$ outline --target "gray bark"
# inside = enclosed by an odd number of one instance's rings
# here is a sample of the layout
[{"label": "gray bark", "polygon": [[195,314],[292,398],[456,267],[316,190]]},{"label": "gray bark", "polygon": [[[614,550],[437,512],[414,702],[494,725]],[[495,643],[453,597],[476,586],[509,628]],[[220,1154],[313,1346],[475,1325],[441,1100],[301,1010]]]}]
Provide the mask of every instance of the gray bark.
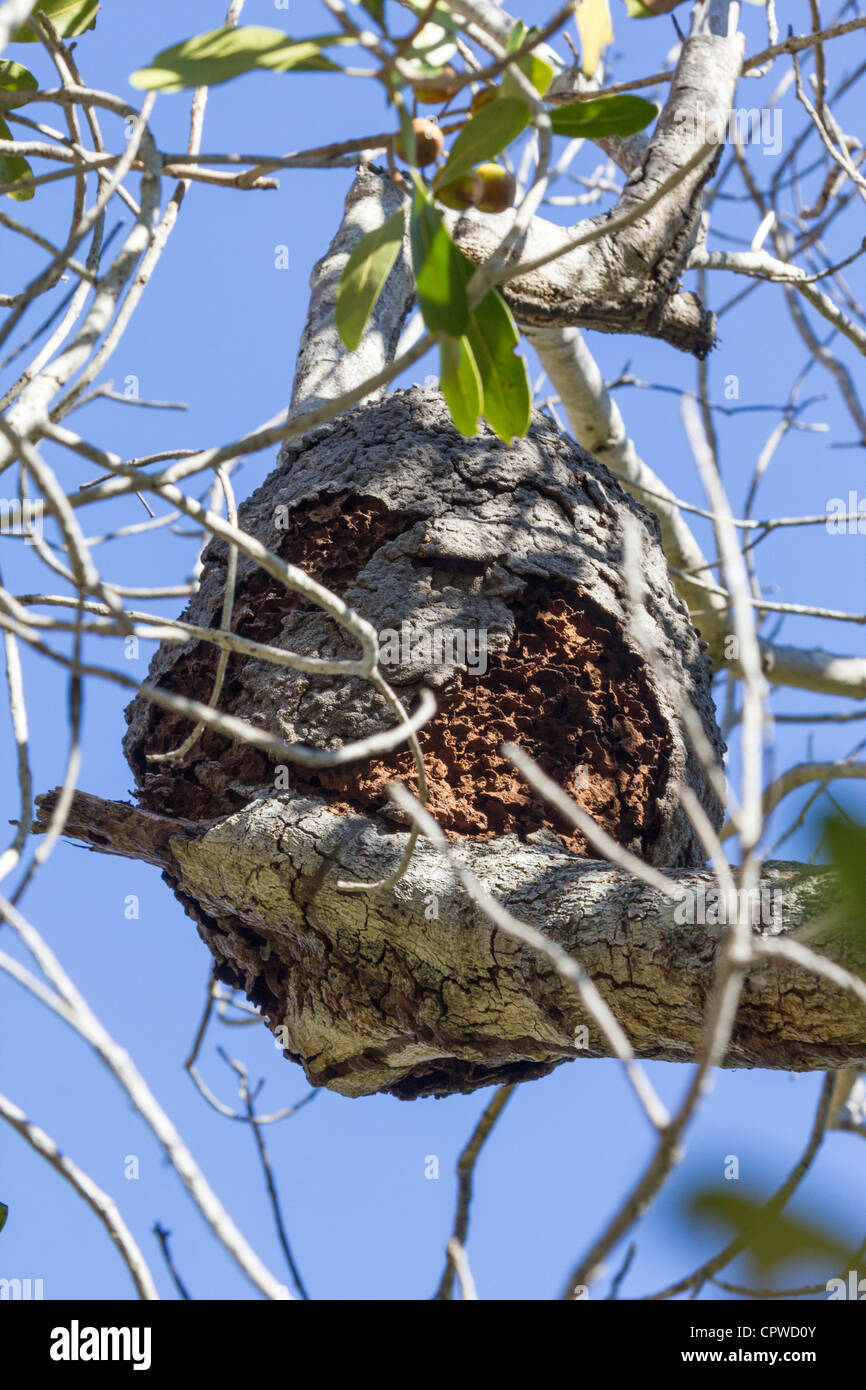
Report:
[{"label": "gray bark", "polygon": [[[679,281],[698,233],[702,189],[715,168],[716,159],[711,154],[644,217],[600,241],[567,252],[539,269],[509,282],[504,293],[520,326],[573,326],[607,332],[635,333],[663,339],[678,348],[704,358],[715,342],[715,322],[694,294],[679,291]],[[714,133],[723,138],[743,59],[744,36],[728,29],[728,4],[722,0],[695,7],[692,31],[682,50],[670,91],[649,143],[610,147],[630,173],[614,214],[621,215],[638,207],[678,169],[682,169]],[[574,235],[605,226],[611,213],[565,228],[534,217],[521,248],[521,259],[533,260],[565,246]],[[511,223],[513,213],[490,218],[470,213],[457,224],[457,237],[463,250],[479,263],[493,251]],[[560,99],[568,92],[569,77],[560,74],[554,88]]]},{"label": "gray bark", "polygon": [[[367,898],[338,890],[340,878],[381,878],[393,868],[406,839],[375,817],[334,814],[322,797],[287,794],[262,798],[206,830],[79,794],[66,832],[103,850],[159,863],[215,957],[220,978],[240,985],[259,1004],[287,1057],[302,1064],[310,1082],[352,1097],[386,1091],[405,1099],[542,1076],[564,1061],[610,1055],[608,1046],[550,961],[493,927],[455,884],[443,857],[423,840],[405,878],[390,893]],[[674,902],[606,863],[578,858],[541,836],[528,844],[510,836],[460,844],[459,856],[511,911],[563,946],[588,970],[640,1057],[684,1062],[695,1058],[723,927],[676,923]],[[751,969],[725,1066],[807,1070],[866,1064],[866,1036],[861,1005],[826,980],[771,960]],[[836,899],[832,874],[794,864],[767,864],[761,886],[768,902],[781,893],[781,919],[757,931],[797,939],[850,968],[859,962],[839,928],[815,926]],[[714,888],[710,872],[683,869],[665,875],[687,892]],[[52,798],[41,798],[43,817]]]},{"label": "gray bark", "polygon": [[405,201],[405,194],[397,188],[386,173],[361,162],[347,196],[341,224],[325,255],[315,264],[310,279],[311,297],[306,321],[299,348],[291,407],[293,415],[301,415],[343,395],[361,382],[376,375],[393,360],[404,320],[413,300],[414,286],[408,252],[408,237],[371,314],[362,340],[357,350],[349,354],[336,328],[335,303],[340,277],[353,249],[364,235],[381,226]]}]

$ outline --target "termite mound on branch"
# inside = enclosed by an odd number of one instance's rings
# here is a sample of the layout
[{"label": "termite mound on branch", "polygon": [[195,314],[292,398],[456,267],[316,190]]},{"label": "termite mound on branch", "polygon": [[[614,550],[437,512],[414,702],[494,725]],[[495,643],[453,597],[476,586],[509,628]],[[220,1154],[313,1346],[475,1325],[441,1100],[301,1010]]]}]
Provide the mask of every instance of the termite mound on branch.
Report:
[{"label": "termite mound on branch", "polygon": [[[656,864],[674,867],[704,862],[676,794],[677,780],[692,785],[716,824],[721,811],[684,736],[678,713],[685,699],[697,707],[712,747],[720,749],[710,692],[711,664],[669,580],[654,517],[624,493],[609,472],[538,414],[527,437],[506,446],[486,430],[469,440],[454,431],[439,393],[415,388],[351,412],[285,451],[276,470],[241,508],[240,525],[264,544],[326,585],[373,625],[379,636],[383,672],[407,705],[423,684],[435,691],[440,712],[419,735],[428,765],[431,809],[446,829],[472,836],[554,830],[579,854],[588,848],[527,791],[498,750],[503,741],[519,742],[619,841]],[[266,755],[206,730],[180,764],[150,763],[147,755],[177,748],[192,726],[182,717],[138,698],[130,707],[125,748],[145,807],[158,813],[212,820],[275,788],[274,767]],[[219,706],[289,741],[328,747],[366,737],[394,721],[382,697],[359,679],[313,676],[233,655]],[[332,620],[241,555],[232,631],[309,656],[352,657],[358,650]],[[389,757],[320,772],[291,768],[290,785],[330,792],[336,808],[355,806],[399,821],[384,792],[389,779],[413,776],[411,755],[405,749]],[[218,654],[212,646],[164,645],[152,663],[149,680],[204,702],[212,689]],[[199,625],[219,627],[227,558],[226,543],[214,540],[206,551],[202,585],[184,616]],[[644,606],[637,626],[623,570],[623,518],[636,519]]]},{"label": "termite mound on branch", "polygon": [[[456,433],[439,392],[415,387],[351,411],[284,450],[272,475],[240,508],[240,527],[341,596],[379,635],[382,672],[407,707],[425,685],[436,694],[438,714],[420,733],[430,790],[429,807],[447,833],[491,866],[514,863],[514,888],[526,890],[526,867],[537,855],[540,882],[552,865],[594,857],[585,840],[528,790],[499,751],[503,742],[517,742],[621,844],[655,865],[684,871],[704,863],[704,855],[679,800],[678,785],[690,785],[716,827],[723,811],[684,732],[680,711],[690,701],[717,756],[721,754],[706,650],[670,582],[654,516],[625,493],[607,470],[538,413],[526,437],[505,445],[484,427],[474,439]],[[465,940],[431,910],[430,894],[464,923],[445,868],[430,847],[396,888],[380,894],[341,894],[338,881],[388,876],[406,844],[406,825],[384,790],[395,777],[415,783],[408,750],[321,771],[275,765],[267,754],[207,729],[178,763],[149,761],[180,746],[193,727],[185,717],[137,697],[129,708],[125,751],[135,775],[139,805],[84,829],[91,813],[82,799],[69,831],[112,853],[136,853],[160,865],[216,959],[216,974],[258,1004],[288,1055],[303,1064],[311,1081],[355,1096],[384,1089],[405,1097],[445,1093],[543,1073],[563,1059],[576,1022],[518,967],[528,995],[518,1009],[501,979],[493,993],[475,952],[488,953],[494,930],[474,915]],[[333,748],[392,726],[394,713],[367,680],[310,674],[232,654],[218,707],[292,743]],[[232,624],[233,632],[310,657],[356,658],[359,650],[331,618],[240,554]],[[206,703],[214,686],[217,649],[194,640],[160,647],[151,664],[149,682]],[[184,617],[194,624],[219,628],[228,560],[227,543],[214,539],[205,553],[201,584]],[[626,528],[630,535],[630,574],[624,560]]]}]

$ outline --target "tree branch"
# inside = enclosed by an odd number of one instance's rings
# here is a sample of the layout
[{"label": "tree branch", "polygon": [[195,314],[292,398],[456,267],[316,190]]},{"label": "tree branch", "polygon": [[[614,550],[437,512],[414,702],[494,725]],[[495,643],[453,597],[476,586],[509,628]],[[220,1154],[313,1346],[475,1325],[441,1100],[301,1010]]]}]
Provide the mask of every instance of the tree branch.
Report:
[{"label": "tree branch", "polygon": [[[547,328],[525,330],[564,406],[575,438],[619,479],[626,490],[658,515],[664,548],[678,594],[688,606],[717,666],[739,672],[739,662],[725,642],[730,633],[726,599],[706,582],[711,567],[669,488],[639,455],[615,401],[605,387],[601,373],[578,328]],[[866,698],[866,659],[760,641],[765,676],[773,686],[790,686],[820,693],[858,699]]]},{"label": "tree branch", "polygon": [[[683,47],[668,99],[641,160],[632,170],[614,211],[579,224],[580,234],[604,233],[608,222],[638,210],[674,178],[672,189],[642,216],[595,242],[571,248],[576,228],[565,229],[535,217],[522,242],[521,261],[549,263],[513,280],[502,290],[521,326],[577,325],[607,332],[635,332],[665,340],[680,349],[704,358],[714,342],[714,321],[693,295],[679,292],[678,282],[694,243],[700,211],[701,191],[715,164],[712,155],[699,159],[702,148],[725,131],[742,60],[743,35],[728,32],[727,18],[730,7],[726,0],[712,0],[696,7],[693,32]],[[514,215],[487,218],[469,214],[458,221],[455,236],[472,260],[484,261],[508,227]]]},{"label": "tree branch", "polygon": [[[385,1091],[407,1098],[535,1077],[579,1056],[610,1056],[610,1046],[551,961],[497,930],[458,888],[437,849],[422,839],[402,883],[391,893],[361,899],[338,890],[339,879],[387,876],[407,837],[375,816],[336,816],[322,798],[285,793],[261,799],[212,826],[190,826],[78,793],[65,832],[99,850],[159,864],[223,965],[225,979],[259,991],[270,1026],[313,1084],[353,1096]],[[522,842],[513,836],[460,842],[460,859],[520,919],[536,926],[586,968],[640,1058],[692,1061],[700,1045],[704,1015],[727,919],[743,905],[724,902],[708,870],[665,870],[679,901],[605,862],[582,859],[564,850],[547,831]],[[866,1025],[861,1004],[834,979],[819,977],[776,957],[750,969],[724,1066],[806,1070],[866,1063]],[[864,966],[839,922],[829,916],[837,900],[834,876],[828,869],[770,862],[750,902],[758,934],[797,946],[803,941],[834,964],[855,970]],[[43,822],[53,803],[50,796],[38,799]],[[348,987],[362,961],[363,988]]]},{"label": "tree branch", "polygon": [[[362,236],[378,227],[404,203],[406,197],[386,174],[362,162],[349,191],[341,224],[325,255],[316,263],[311,276],[311,299],[298,355],[291,410],[295,418],[338,398],[368,378],[373,377],[393,361],[400,332],[413,297],[414,285],[405,245],[375,305],[358,349],[349,353],[337,331],[335,313],[336,294],[343,268]],[[383,393],[383,387],[365,399],[373,399]]]}]

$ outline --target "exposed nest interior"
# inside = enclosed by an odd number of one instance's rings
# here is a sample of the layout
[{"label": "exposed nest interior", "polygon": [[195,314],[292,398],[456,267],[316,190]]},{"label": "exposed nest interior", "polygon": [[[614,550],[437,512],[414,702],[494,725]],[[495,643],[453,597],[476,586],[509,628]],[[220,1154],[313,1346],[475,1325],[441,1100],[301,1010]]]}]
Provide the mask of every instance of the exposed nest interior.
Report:
[{"label": "exposed nest interior", "polygon": [[[516,625],[506,652],[489,652],[483,675],[462,671],[437,696],[440,711],[419,736],[425,756],[431,811],[446,831],[479,838],[515,832],[522,838],[543,828],[557,832],[574,853],[591,854],[585,841],[533,795],[497,750],[503,742],[516,741],[618,841],[640,852],[655,833],[655,808],[668,771],[671,742],[639,658],[629,652],[616,624],[593,600],[563,585],[531,580],[511,605]],[[189,720],[151,705],[148,738],[132,754],[144,808],[204,821],[230,814],[250,799],[249,789],[273,783],[274,767],[267,755],[206,729],[181,764],[153,765],[143,756],[176,748],[190,730]],[[341,493],[293,509],[279,547],[281,555],[340,595],[382,545],[404,532],[416,518],[388,510],[377,498]],[[415,782],[412,754],[404,748],[388,757],[313,773],[293,766],[290,784],[329,792],[336,812],[357,807],[396,818],[384,788],[394,778]],[[278,641],[285,618],[303,609],[305,600],[281,588],[264,570],[256,569],[237,592],[232,627],[237,634],[263,642]],[[213,687],[217,655],[214,647],[199,643],[173,665],[169,687],[206,703]],[[245,657],[230,657],[219,708],[231,712],[239,700]]]}]

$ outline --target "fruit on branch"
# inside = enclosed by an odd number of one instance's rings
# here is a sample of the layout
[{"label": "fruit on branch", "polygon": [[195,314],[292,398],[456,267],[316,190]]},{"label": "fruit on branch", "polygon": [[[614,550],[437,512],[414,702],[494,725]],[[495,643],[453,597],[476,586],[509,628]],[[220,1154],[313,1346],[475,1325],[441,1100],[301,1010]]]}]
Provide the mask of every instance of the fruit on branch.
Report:
[{"label": "fruit on branch", "polygon": [[456,89],[458,74],[455,68],[449,64],[444,67],[441,71],[423,82],[414,86],[414,92],[416,99],[423,104],[432,105],[441,105],[449,100]]},{"label": "fruit on branch", "polygon": [[477,205],[479,211],[494,214],[503,212],[512,206],[516,193],[516,182],[512,174],[501,165],[494,163],[484,163],[474,171],[482,181],[483,191]]},{"label": "fruit on branch", "polygon": [[485,184],[477,171],[473,171],[438,189],[436,195],[440,202],[450,209],[464,211],[471,207],[478,205],[484,194]]},{"label": "fruit on branch", "polygon": [[[444,146],[444,135],[435,122],[425,117],[417,117],[412,121],[415,143],[415,165],[421,169],[436,162],[442,153]],[[408,163],[413,162],[405,147],[402,130],[394,136],[394,151]]]}]

